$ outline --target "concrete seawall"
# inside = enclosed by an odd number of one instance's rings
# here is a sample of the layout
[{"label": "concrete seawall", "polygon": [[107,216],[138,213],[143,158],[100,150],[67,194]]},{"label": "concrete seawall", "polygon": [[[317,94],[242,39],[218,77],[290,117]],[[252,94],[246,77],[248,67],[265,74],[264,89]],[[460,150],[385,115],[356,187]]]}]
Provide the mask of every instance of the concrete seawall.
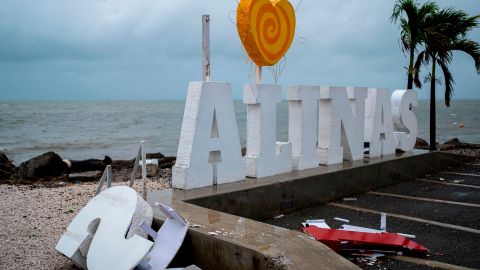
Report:
[{"label": "concrete seawall", "polygon": [[[470,157],[438,152],[415,151],[415,152],[355,162],[346,162],[341,165],[327,166],[260,179],[250,179],[240,182],[187,191],[175,190],[165,190],[149,194],[149,203],[161,202],[171,206],[180,212],[192,225],[182,248],[175,261],[183,263],[193,263],[204,269],[358,269],[357,267],[322,244],[299,232],[277,227],[260,222],[280,214],[296,211],[338,199],[428,174],[445,168],[458,166],[468,161]],[[159,227],[164,218],[155,208],[154,215],[154,226]]]}]

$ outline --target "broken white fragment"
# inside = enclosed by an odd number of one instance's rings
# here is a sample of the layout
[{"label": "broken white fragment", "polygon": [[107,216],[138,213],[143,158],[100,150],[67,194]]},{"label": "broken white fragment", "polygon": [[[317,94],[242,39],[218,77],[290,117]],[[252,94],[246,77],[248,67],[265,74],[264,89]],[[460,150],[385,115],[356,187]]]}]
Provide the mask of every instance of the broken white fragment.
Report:
[{"label": "broken white fragment", "polygon": [[417,237],[415,235],[400,233],[396,233],[399,235],[403,236],[407,238],[413,239]]},{"label": "broken white fragment", "polygon": [[307,220],[303,223],[302,224],[303,227],[311,226],[315,226],[319,228],[330,229],[331,227],[327,225],[324,219],[318,219],[316,220]]},{"label": "broken white fragment", "polygon": [[387,215],[386,213],[381,213],[380,229],[382,232],[386,232],[387,223],[386,219]]},{"label": "broken white fragment", "polygon": [[284,214],[282,214],[275,216],[274,219],[279,219],[284,217]]},{"label": "broken white fragment", "polygon": [[160,210],[167,218],[157,233],[152,230],[147,228],[146,231],[148,233],[154,238],[155,244],[152,249],[144,259],[143,263],[150,265],[150,269],[155,270],[166,269],[180,248],[186,235],[188,228],[188,222],[173,209],[165,205],[158,203],[155,204],[160,208]]},{"label": "broken white fragment", "polygon": [[341,222],[349,223],[350,221],[346,219],[335,217],[334,220]]},{"label": "broken white fragment", "polygon": [[342,201],[357,201],[357,198],[355,198],[351,197],[353,198],[347,197],[342,199],[344,200]]},{"label": "broken white fragment", "polygon": [[382,231],[369,228],[357,226],[349,225],[342,225],[341,229],[339,230],[351,231],[356,232],[373,233],[382,233]]}]

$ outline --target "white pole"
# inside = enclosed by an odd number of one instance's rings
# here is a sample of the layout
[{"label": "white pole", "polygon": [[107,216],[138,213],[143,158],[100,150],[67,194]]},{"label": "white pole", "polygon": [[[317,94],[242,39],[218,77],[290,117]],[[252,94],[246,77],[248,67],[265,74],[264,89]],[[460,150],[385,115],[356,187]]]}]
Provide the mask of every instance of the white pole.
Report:
[{"label": "white pole", "polygon": [[210,75],[211,77],[210,68],[210,16],[208,15],[202,15],[202,61],[203,73],[202,75],[203,81],[210,81]]},{"label": "white pole", "polygon": [[142,181],[143,193],[143,197],[146,201],[147,192],[146,181],[146,174],[147,176],[146,169],[146,153],[144,149],[144,141],[142,141],[141,144],[141,149],[142,167]]},{"label": "white pole", "polygon": [[112,169],[111,165],[107,165],[107,177],[106,175],[107,179],[107,188],[110,188],[112,185]]}]

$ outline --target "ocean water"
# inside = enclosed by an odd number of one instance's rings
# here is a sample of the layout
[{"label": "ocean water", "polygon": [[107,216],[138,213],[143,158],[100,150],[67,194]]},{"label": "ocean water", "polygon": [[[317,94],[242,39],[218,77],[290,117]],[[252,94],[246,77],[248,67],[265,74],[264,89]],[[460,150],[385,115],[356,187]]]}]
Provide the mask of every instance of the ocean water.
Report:
[{"label": "ocean water", "polygon": [[[141,140],[147,141],[146,148],[148,152],[161,152],[167,155],[176,155],[183,115],[184,101],[24,101],[0,101],[0,148],[17,164],[48,151],[55,151],[64,158],[73,159],[100,158],[107,154],[115,159],[132,159],[136,154]],[[439,101],[437,105],[437,141],[442,142],[455,137],[467,142],[480,143],[480,101],[461,101],[455,100],[451,108],[447,108]],[[427,101],[419,101],[419,107],[414,109],[418,120],[419,137],[428,140],[429,124],[428,120],[429,105]],[[277,136],[279,141],[286,141],[288,137],[288,102],[282,102],[278,108],[277,127]],[[241,143],[245,144],[246,107],[241,101],[235,101],[235,108]],[[458,128],[459,123],[464,123],[464,128]]]}]

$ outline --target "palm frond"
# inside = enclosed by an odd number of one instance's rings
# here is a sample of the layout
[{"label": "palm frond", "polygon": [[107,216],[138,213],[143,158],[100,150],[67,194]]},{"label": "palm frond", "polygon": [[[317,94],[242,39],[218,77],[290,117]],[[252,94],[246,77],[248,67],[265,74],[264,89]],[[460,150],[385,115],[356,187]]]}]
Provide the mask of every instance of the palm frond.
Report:
[{"label": "palm frond", "polygon": [[457,51],[461,51],[466,53],[472,57],[475,63],[475,66],[477,71],[480,75],[480,44],[477,42],[470,40],[466,39],[462,39],[454,42],[451,49]]},{"label": "palm frond", "polygon": [[443,72],[445,84],[445,105],[450,108],[450,102],[453,95],[453,88],[454,80],[452,75],[447,65],[448,63],[441,61],[437,61]]},{"label": "palm frond", "polygon": [[417,59],[414,66],[414,83],[417,88],[422,88],[422,84],[419,78],[420,70],[421,65],[425,64],[427,60],[425,59],[427,54],[427,52],[426,51],[422,51],[417,57]]}]

